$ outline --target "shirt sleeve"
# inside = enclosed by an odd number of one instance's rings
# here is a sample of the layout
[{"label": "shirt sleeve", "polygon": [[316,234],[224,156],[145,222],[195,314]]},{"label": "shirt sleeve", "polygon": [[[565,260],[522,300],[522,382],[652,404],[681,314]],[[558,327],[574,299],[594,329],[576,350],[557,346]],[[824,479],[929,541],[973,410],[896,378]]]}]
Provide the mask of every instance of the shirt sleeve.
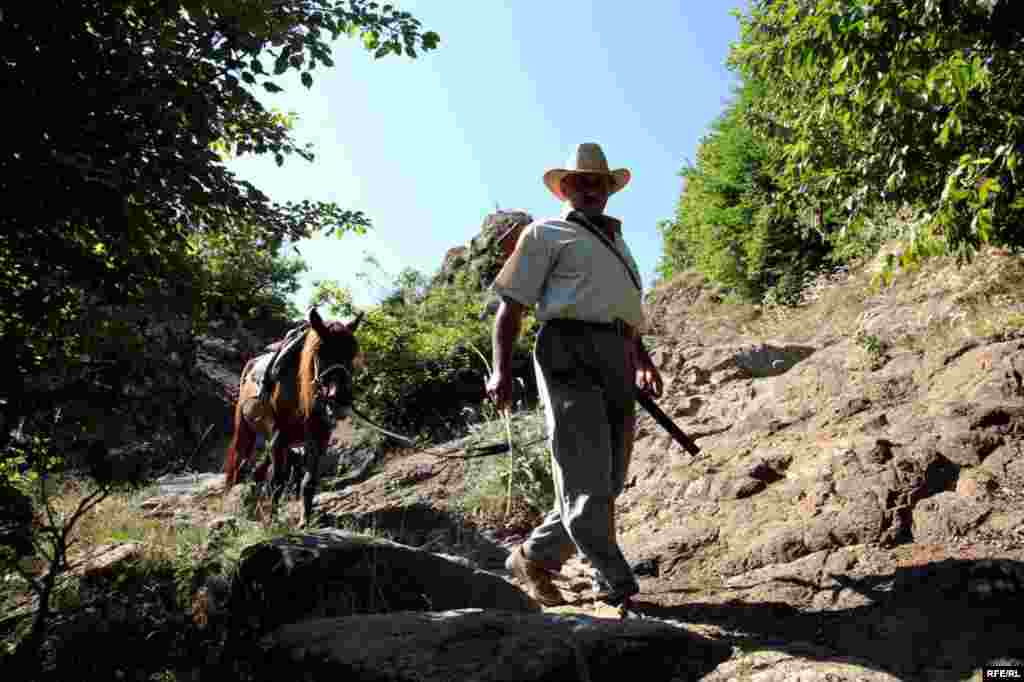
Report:
[{"label": "shirt sleeve", "polygon": [[512,254],[496,277],[492,288],[498,295],[510,298],[526,306],[535,305],[540,299],[547,276],[553,263],[554,248],[551,242],[543,237],[540,223],[534,223],[523,230]]}]

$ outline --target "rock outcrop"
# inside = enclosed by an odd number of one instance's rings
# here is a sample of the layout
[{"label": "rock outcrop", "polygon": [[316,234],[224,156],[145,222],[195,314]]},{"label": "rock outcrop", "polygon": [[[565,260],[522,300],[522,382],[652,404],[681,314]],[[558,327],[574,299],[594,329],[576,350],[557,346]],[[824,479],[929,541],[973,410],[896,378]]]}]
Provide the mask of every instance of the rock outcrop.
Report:
[{"label": "rock outcrop", "polygon": [[524,227],[533,221],[533,217],[527,212],[520,210],[500,210],[486,216],[479,231],[470,241],[468,245],[454,247],[446,253],[440,271],[434,280],[434,284],[453,282],[457,272],[465,270],[472,281],[479,290],[484,291],[490,286],[500,267],[500,250],[497,242],[507,231]]},{"label": "rock outcrop", "polygon": [[428,552],[385,540],[337,530],[325,530],[314,533],[282,537],[247,548],[243,554],[232,588],[231,611],[234,619],[260,632],[309,619],[409,610],[426,611],[466,608],[480,608],[527,612],[540,611],[539,607],[523,592],[497,576]]}]

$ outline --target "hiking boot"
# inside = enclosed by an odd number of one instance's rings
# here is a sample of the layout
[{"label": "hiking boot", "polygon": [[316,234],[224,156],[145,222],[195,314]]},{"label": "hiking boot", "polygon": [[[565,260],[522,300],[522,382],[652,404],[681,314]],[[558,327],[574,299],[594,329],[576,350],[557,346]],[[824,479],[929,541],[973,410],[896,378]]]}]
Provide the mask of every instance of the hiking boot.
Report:
[{"label": "hiking boot", "polygon": [[[605,584],[595,591],[594,600],[603,602],[613,606],[620,606],[631,597],[639,593],[639,586],[635,580],[630,583],[616,587],[610,587]],[[605,583],[602,579],[600,582]]]},{"label": "hiking boot", "polygon": [[552,571],[546,569],[537,562],[531,560],[526,557],[520,544],[506,559],[505,566],[518,580],[525,584],[527,593],[536,601],[543,606],[550,607],[562,605],[567,603],[552,582]]}]

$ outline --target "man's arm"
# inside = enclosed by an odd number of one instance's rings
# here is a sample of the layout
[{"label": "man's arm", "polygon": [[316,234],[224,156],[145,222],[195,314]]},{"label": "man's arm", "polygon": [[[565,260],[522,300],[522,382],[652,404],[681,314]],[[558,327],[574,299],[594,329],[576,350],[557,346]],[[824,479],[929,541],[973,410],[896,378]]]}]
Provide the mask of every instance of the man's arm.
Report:
[{"label": "man's arm", "polygon": [[506,374],[511,371],[511,361],[512,351],[521,329],[522,319],[525,308],[522,304],[508,297],[502,296],[500,305],[496,316],[493,335],[493,369],[495,373]]},{"label": "man's arm", "polygon": [[511,402],[511,363],[512,351],[521,329],[522,317],[526,306],[510,298],[502,295],[501,303],[496,316],[493,335],[493,374],[487,386],[488,393],[498,404],[499,409]]}]

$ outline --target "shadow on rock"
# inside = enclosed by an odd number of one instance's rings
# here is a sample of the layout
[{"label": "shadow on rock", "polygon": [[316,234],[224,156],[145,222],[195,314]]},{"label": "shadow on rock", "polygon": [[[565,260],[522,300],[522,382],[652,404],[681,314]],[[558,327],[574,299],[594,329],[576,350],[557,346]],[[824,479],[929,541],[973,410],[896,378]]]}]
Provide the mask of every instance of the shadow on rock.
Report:
[{"label": "shadow on rock", "polygon": [[[734,579],[728,582],[733,588],[765,593],[765,588],[780,589],[782,595],[801,590],[808,594],[830,592],[834,606],[814,610],[798,609],[783,601],[752,601],[742,597],[723,603],[694,603],[664,608],[641,599],[634,601],[634,611],[649,617],[712,625],[728,631],[728,639],[753,658],[747,663],[760,668],[771,664],[755,658],[767,652],[776,652],[805,661],[851,663],[905,680],[963,680],[995,660],[1024,659],[1024,643],[1019,636],[1024,623],[1024,563],[1002,560],[946,560],[897,569],[893,573],[856,578],[824,572],[813,580],[779,574],[758,585],[754,583],[756,571],[736,578],[748,578],[745,585]],[[730,672],[723,668],[705,680],[726,680]],[[861,603],[848,609],[841,604]]]},{"label": "shadow on rock", "polygon": [[310,675],[319,679],[354,679],[394,682],[417,679],[424,682],[458,680],[537,682],[608,682],[624,680],[642,670],[643,679],[653,682],[702,678],[730,656],[729,647],[666,624],[649,621],[604,619],[591,617],[467,609],[437,613],[403,613],[308,621],[284,627],[260,641],[265,653],[257,672],[257,679],[272,680]]},{"label": "shadow on rock", "polygon": [[783,346],[774,346],[767,344],[742,348],[734,355],[734,361],[736,365],[748,371],[752,377],[768,377],[781,375],[793,368],[795,365],[811,356],[816,351],[815,347],[790,344]]},{"label": "shadow on rock", "polygon": [[478,528],[471,521],[451,512],[442,510],[425,503],[413,503],[399,506],[390,505],[362,512],[323,515],[322,525],[326,527],[346,528],[385,536],[394,541],[406,545],[445,555],[452,555],[484,570],[502,570],[508,551],[501,544],[495,532]]}]

